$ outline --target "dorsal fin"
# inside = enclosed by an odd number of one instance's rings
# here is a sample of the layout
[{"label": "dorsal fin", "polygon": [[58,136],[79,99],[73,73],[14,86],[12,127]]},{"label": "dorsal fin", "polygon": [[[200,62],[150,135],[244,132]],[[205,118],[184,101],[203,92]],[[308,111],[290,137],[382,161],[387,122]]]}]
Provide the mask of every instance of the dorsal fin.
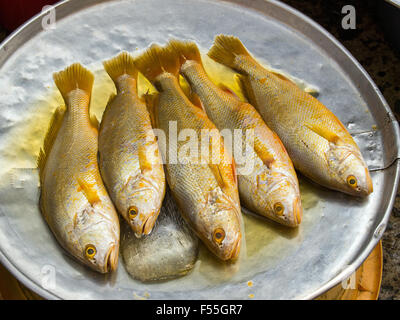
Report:
[{"label": "dorsal fin", "polygon": [[56,138],[59,130],[61,126],[66,108],[65,106],[59,106],[54,112],[51,119],[47,132],[45,136],[44,143],[39,153],[37,164],[39,170],[40,180],[42,184],[43,182],[44,174],[44,170],[47,160],[49,154]]},{"label": "dorsal fin", "polygon": [[256,101],[255,96],[250,84],[245,75],[237,74],[234,77],[236,82],[238,85],[243,94],[243,95],[253,106],[257,108],[256,105]]},{"label": "dorsal fin", "polygon": [[181,75],[179,75],[179,83],[182,90],[187,97],[190,98],[191,90],[192,92],[191,87],[186,79]]},{"label": "dorsal fin", "polygon": [[90,122],[94,128],[98,130],[99,128],[99,121],[96,115],[94,114],[90,114]]},{"label": "dorsal fin", "polygon": [[272,71],[270,71],[273,75],[284,81],[288,82],[296,86],[298,85],[293,81],[285,76],[283,74]]},{"label": "dorsal fin", "polygon": [[[111,109],[107,107],[113,101],[117,95],[115,93],[111,93],[102,116],[101,121],[98,127],[99,128],[99,132],[102,132],[102,127],[104,122],[103,120],[104,118],[105,120],[107,112]],[[92,122],[92,119],[91,120]]]},{"label": "dorsal fin", "polygon": [[157,128],[158,126],[156,115],[156,109],[157,107],[159,94],[157,93],[152,93],[154,94],[145,93],[143,97],[145,101],[147,110],[149,114],[151,122],[153,128]]},{"label": "dorsal fin", "polygon": [[107,103],[106,105],[107,105],[111,104],[117,95],[115,93],[111,93]]}]

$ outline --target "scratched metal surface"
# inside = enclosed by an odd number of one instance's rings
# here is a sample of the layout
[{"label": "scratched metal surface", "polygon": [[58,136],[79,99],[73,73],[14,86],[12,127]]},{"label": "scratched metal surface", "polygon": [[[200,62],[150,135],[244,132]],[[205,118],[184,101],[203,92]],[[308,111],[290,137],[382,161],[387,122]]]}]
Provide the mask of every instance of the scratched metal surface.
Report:
[{"label": "scratched metal surface", "polygon": [[[309,299],[319,295],[346,277],[359,266],[376,244],[383,232],[392,206],[398,181],[399,135],[398,125],[378,89],[359,65],[340,44],[315,23],[287,6],[275,1],[160,0],[100,1],[62,1],[57,8],[57,25],[55,29],[42,31],[41,16],[32,20],[5,41],[0,49],[0,261],[24,284],[45,298],[56,299],[248,299]],[[132,51],[143,49],[153,42],[164,43],[171,37],[194,40],[204,49],[209,48],[215,35],[220,33],[234,34],[239,37],[253,53],[271,65],[318,87],[320,100],[332,110],[348,128],[358,143],[372,173],[374,192],[367,200],[361,200],[321,188],[301,179],[302,200],[305,207],[304,220],[297,231],[289,232],[272,224],[246,216],[246,254],[239,264],[231,266],[217,264],[204,253],[200,255],[193,272],[186,276],[175,280],[150,284],[141,283],[130,278],[120,260],[118,271],[112,275],[101,275],[93,272],[68,257],[55,241],[39,212],[38,203],[39,192],[37,172],[34,165],[41,137],[36,131],[43,132],[43,127],[29,132],[33,139],[24,130],[27,124],[44,126],[37,117],[40,103],[45,101],[53,91],[52,74],[77,60],[93,70],[100,69],[101,61],[116,54],[122,49]]]}]

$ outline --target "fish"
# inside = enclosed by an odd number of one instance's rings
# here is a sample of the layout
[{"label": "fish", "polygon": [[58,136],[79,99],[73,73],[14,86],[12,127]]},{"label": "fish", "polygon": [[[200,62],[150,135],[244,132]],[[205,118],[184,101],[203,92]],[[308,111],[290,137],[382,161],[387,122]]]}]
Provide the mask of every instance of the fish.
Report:
[{"label": "fish", "polygon": [[103,180],[117,211],[128,223],[137,237],[151,233],[160,211],[165,192],[165,176],[161,157],[149,114],[144,100],[139,98],[137,86],[138,71],[130,54],[125,51],[115,57],[103,63],[104,67],[116,86],[117,94],[111,96],[103,114],[99,131],[99,165]]},{"label": "fish", "polygon": [[135,237],[129,225],[125,222],[121,223],[121,255],[123,259],[126,270],[133,278],[144,282],[165,280],[179,277],[188,273],[194,266],[198,257],[199,247],[199,242],[197,237],[183,219],[175,202],[171,195],[170,191],[167,191],[164,200],[159,216],[151,234],[139,238]]},{"label": "fish", "polygon": [[97,160],[98,144],[98,122],[90,114],[90,101],[94,78],[93,74],[79,63],[76,63],[53,75],[54,81],[64,100],[65,106],[58,107],[55,111],[38,158],[38,165],[41,189],[39,204],[43,216],[60,245],[75,258],[85,265],[96,271],[103,273],[115,271],[118,265],[120,228],[118,216],[101,178]]},{"label": "fish", "polygon": [[238,174],[238,182],[240,201],[243,206],[257,214],[266,217],[286,226],[295,227],[300,224],[302,217],[302,210],[299,186],[297,176],[291,160],[278,136],[273,131],[269,129],[260,115],[252,105],[241,101],[227,87],[215,85],[207,74],[202,64],[201,55],[196,43],[176,40],[170,40],[169,45],[180,57],[180,72],[188,82],[190,86],[192,99],[200,102],[210,120],[214,123],[219,130],[229,129],[232,133],[236,130],[240,130],[242,138],[247,130],[252,130],[254,135],[254,143],[250,144],[245,157],[247,165],[252,161],[252,170]]},{"label": "fish", "polygon": [[207,55],[215,61],[233,69],[238,73],[237,79],[246,98],[258,111],[268,126],[275,131],[283,143],[294,165],[302,174],[318,184],[354,196],[365,197],[373,192],[373,184],[369,171],[358,146],[341,121],[324,105],[316,98],[300,89],[296,84],[284,76],[270,71],[263,67],[249,52],[238,38],[221,34],[215,37],[214,43]]},{"label": "fish", "polygon": [[[182,90],[178,82],[179,64],[175,54],[170,50],[154,44],[134,60],[142,74],[154,85],[158,92],[154,95],[145,97],[155,127],[165,135],[165,142],[160,144],[167,182],[185,220],[197,235],[214,255],[224,261],[237,259],[240,251],[242,236],[242,219],[234,163],[227,153],[222,139],[214,124],[210,121],[203,110],[191,103]],[[214,138],[209,137],[205,146],[200,152],[188,154],[182,151],[192,142],[176,138],[186,134],[192,135],[196,143],[200,140],[201,133],[207,131]],[[203,149],[220,154],[219,158],[211,161]],[[176,135],[172,134],[176,128]]]}]

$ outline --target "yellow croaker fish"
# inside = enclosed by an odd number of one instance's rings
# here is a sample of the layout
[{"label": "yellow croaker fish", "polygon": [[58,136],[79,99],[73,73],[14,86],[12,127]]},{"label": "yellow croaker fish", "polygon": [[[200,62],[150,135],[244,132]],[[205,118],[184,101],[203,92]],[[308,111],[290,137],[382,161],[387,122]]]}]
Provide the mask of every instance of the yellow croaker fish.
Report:
[{"label": "yellow croaker fish", "polygon": [[165,177],[161,157],[145,102],[138,98],[137,81],[138,72],[132,57],[128,53],[124,52],[116,57],[104,63],[104,67],[114,82],[117,89],[117,95],[112,96],[106,108],[100,125],[99,140],[99,164],[103,180],[117,210],[129,224],[137,237],[150,233],[159,214],[165,192]]},{"label": "yellow croaker fish", "polygon": [[[242,235],[241,227],[242,219],[238,193],[234,170],[234,165],[226,152],[222,139],[214,125],[207,117],[203,110],[191,103],[183,92],[178,82],[179,66],[177,56],[171,51],[154,45],[134,61],[139,69],[155,86],[159,92],[156,98],[148,99],[148,108],[152,111],[155,127],[159,128],[166,136],[166,144],[160,143],[160,147],[164,159],[167,180],[172,194],[181,210],[183,217],[209,249],[222,260],[236,259],[240,251]],[[178,135],[185,132],[195,133],[198,142],[202,130],[208,130],[213,129],[217,132],[216,139],[211,139],[211,145],[206,145],[213,150],[222,150],[220,162],[216,164],[204,157],[207,161],[200,161],[198,157],[178,157],[177,162],[173,159],[188,142],[178,140],[171,133],[175,123]]]},{"label": "yellow croaker fish", "polygon": [[249,146],[252,153],[246,155],[246,163],[253,162],[253,171],[238,174],[239,191],[241,203],[246,207],[256,213],[288,226],[295,227],[301,222],[302,214],[301,202],[297,177],[292,163],[286,151],[277,135],[269,129],[253,106],[247,103],[241,102],[238,98],[217,86],[209,79],[203,67],[199,50],[195,42],[185,42],[174,40],[168,45],[180,55],[182,64],[180,70],[190,85],[194,99],[199,98],[209,118],[219,130],[228,129],[233,132],[236,128],[242,130],[242,138],[245,134],[245,130],[252,130],[254,134],[254,145]]},{"label": "yellow croaker fish", "polygon": [[357,145],[344,126],[335,115],[314,97],[298,88],[294,83],[285,77],[267,70],[252,57],[238,38],[231,36],[220,35],[215,38],[215,42],[207,55],[214,60],[239,72],[238,78],[245,95],[260,113],[268,126],[277,133],[287,150],[296,168],[312,180],[322,185],[351,195],[362,196],[368,196],[373,190],[372,181],[367,167]]},{"label": "yellow croaker fish", "polygon": [[40,152],[38,160],[41,188],[40,207],[44,217],[59,243],[73,256],[96,271],[103,273],[116,270],[118,264],[119,244],[119,220],[114,207],[103,184],[97,163],[98,139],[97,123],[90,118],[89,113],[90,98],[94,79],[93,75],[79,64],[74,64],[63,71],[54,74],[54,80],[64,99],[66,108],[60,107],[55,111],[44,143],[44,147]]}]

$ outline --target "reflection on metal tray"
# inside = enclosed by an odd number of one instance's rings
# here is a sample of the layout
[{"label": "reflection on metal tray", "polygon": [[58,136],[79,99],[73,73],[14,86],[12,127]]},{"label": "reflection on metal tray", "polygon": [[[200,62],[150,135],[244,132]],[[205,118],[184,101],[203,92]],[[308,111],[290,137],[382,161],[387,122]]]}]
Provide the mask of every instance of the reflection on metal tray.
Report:
[{"label": "reflection on metal tray", "polygon": [[[57,25],[56,29],[42,30],[42,18],[46,13],[37,16],[8,38],[0,48],[0,176],[0,260],[24,285],[44,298],[81,299],[273,299],[314,298],[340,282],[357,268],[377,244],[385,228],[393,203],[398,181],[399,135],[398,125],[382,96],[367,74],[342,46],[317,24],[289,7],[275,1],[162,0],[106,1],[64,1],[57,5]],[[205,50],[210,47],[215,35],[220,33],[234,34],[242,40],[254,55],[266,61],[274,68],[280,69],[319,88],[319,99],[332,110],[347,127],[358,143],[372,173],[374,192],[368,199],[362,200],[316,186],[304,179],[300,180],[303,204],[305,208],[303,221],[298,230],[289,230],[246,215],[246,256],[239,264],[228,265],[217,262],[203,249],[193,271],[180,279],[151,284],[141,283],[130,278],[121,262],[117,274],[101,275],[93,272],[68,257],[55,240],[41,216],[38,207],[39,189],[35,161],[45,129],[38,125],[44,123],[60,100],[53,93],[52,73],[77,60],[96,72],[93,107],[100,115],[110,93],[98,86],[104,74],[101,67],[101,61],[116,54],[121,50],[140,51],[153,42],[164,43],[171,37],[194,40]]]}]

